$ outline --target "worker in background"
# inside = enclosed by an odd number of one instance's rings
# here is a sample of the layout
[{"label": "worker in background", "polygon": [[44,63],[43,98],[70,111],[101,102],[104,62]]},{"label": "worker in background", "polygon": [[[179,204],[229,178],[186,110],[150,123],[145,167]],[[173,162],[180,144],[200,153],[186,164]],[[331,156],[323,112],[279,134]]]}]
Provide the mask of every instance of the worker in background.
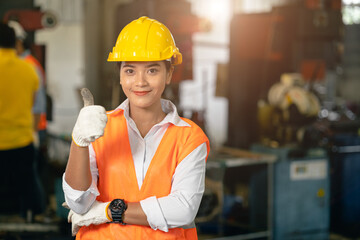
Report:
[{"label": "worker in background", "polygon": [[46,83],[45,72],[42,66],[36,58],[31,54],[30,50],[30,46],[27,40],[26,42],[27,37],[27,33],[23,28],[20,23],[15,21],[11,20],[7,24],[14,29],[16,37],[16,50],[18,55],[27,62],[31,64],[35,69],[38,76],[40,80],[39,85],[39,90],[38,90],[35,102],[33,109],[34,119],[35,128],[38,136],[35,136],[39,142],[38,141],[39,146],[43,146],[45,144],[46,132],[47,121],[46,120],[46,96],[45,92],[46,88]]},{"label": "worker in background", "polygon": [[[8,25],[13,28],[15,32],[16,40],[15,48],[19,57],[23,59],[28,63],[33,66],[36,72],[39,79],[39,88],[36,94],[36,96],[32,111],[34,119],[34,142],[36,157],[35,165],[36,175],[37,176],[41,173],[42,176],[46,175],[47,165],[45,149],[46,151],[46,128],[47,124],[46,117],[46,93],[45,95],[46,83],[45,72],[42,66],[36,58],[31,54],[30,50],[30,46],[29,42],[27,38],[27,33],[19,22],[12,20],[8,21]],[[46,200],[45,191],[42,182],[38,176],[35,180],[36,180],[37,192],[38,201],[42,207],[42,212],[44,212],[46,207]],[[44,176],[43,182],[47,180]]]},{"label": "worker in background", "polygon": [[68,217],[72,225],[73,234],[80,239],[198,239],[194,222],[204,190],[205,164],[210,149],[208,138],[198,126],[189,120],[179,117],[175,106],[172,102],[161,98],[166,85],[171,82],[174,65],[181,64],[182,57],[169,30],[162,23],[146,17],[142,17],[131,22],[120,32],[115,46],[109,55],[108,62],[118,62],[120,77],[120,83],[127,99],[114,110],[107,112],[103,107],[91,104],[84,93],[85,107],[81,109],[73,130],[70,154],[63,178],[63,188],[67,204],[71,209]]},{"label": "worker in background", "polygon": [[3,206],[2,213],[11,212],[20,209],[21,216],[30,220],[31,215],[40,211],[39,203],[35,198],[35,190],[34,181],[36,177],[34,169],[35,152],[33,142],[34,141],[33,134],[34,131],[32,109],[36,93],[39,87],[39,79],[33,67],[17,56],[15,48],[16,40],[14,30],[4,23],[0,23],[0,127],[0,163],[1,161],[0,179],[1,188],[0,206]]}]

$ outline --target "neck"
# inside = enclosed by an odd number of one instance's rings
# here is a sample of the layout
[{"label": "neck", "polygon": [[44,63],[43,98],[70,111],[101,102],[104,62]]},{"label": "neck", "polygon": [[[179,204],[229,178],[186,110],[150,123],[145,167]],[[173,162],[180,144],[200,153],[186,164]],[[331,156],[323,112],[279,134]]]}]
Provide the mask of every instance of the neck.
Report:
[{"label": "neck", "polygon": [[152,127],[156,124],[160,122],[165,118],[166,115],[162,110],[160,101],[159,104],[150,108],[137,108],[133,106],[132,107],[130,103],[130,113],[129,111],[130,116],[134,121],[143,138],[144,137],[147,136],[146,135]]}]

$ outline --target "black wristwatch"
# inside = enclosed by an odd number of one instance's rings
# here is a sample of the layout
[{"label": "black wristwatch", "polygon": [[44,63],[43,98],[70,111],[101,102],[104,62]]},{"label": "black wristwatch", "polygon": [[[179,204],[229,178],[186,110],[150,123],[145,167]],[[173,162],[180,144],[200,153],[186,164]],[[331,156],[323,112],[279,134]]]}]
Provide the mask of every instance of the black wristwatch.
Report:
[{"label": "black wristwatch", "polygon": [[124,213],[127,208],[127,206],[124,200],[122,199],[115,199],[110,203],[109,208],[111,212],[112,218],[114,223],[119,223],[125,225],[125,224],[123,221],[123,217]]}]

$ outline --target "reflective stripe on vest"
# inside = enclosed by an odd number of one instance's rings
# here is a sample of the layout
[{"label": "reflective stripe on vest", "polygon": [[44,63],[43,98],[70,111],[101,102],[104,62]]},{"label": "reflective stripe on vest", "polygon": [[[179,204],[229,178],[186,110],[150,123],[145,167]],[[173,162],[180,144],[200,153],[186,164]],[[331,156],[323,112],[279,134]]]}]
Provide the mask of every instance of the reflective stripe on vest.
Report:
[{"label": "reflective stripe on vest", "polygon": [[[138,202],[149,197],[154,196],[158,198],[166,196],[170,194],[171,190],[172,177],[178,164],[189,154],[196,148],[203,143],[207,143],[207,150],[209,154],[209,140],[200,128],[194,123],[187,119],[182,119],[190,125],[190,127],[180,127],[170,124],[162,139],[146,173],[141,189],[138,186],[127,130],[126,118],[123,115],[123,110],[117,110],[109,114],[104,136],[95,141],[93,145],[95,151],[99,173],[98,187],[100,194],[96,200],[103,202],[111,201],[116,198],[121,198],[131,202]],[[100,225],[92,225],[88,227],[82,227],[77,235],[77,239],[85,240],[90,239],[177,239],[197,239],[195,224],[191,224],[186,226],[170,229],[168,233],[158,230],[156,231],[146,226],[110,224],[102,224]]]}]

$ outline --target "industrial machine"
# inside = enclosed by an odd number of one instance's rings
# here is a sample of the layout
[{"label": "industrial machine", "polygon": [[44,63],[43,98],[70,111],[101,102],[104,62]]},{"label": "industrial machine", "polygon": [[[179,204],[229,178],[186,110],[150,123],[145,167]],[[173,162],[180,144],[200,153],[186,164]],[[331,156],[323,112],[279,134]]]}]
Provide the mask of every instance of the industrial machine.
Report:
[{"label": "industrial machine", "polygon": [[263,142],[275,141],[280,145],[292,143],[296,143],[303,144],[306,127],[317,119],[319,111],[321,110],[320,102],[317,96],[306,88],[302,75],[299,73],[289,73],[281,75],[281,79],[270,88],[267,102],[264,101],[258,105],[258,121],[260,125],[260,141]]},{"label": "industrial machine", "polygon": [[248,148],[255,142],[259,140],[260,131],[257,119],[257,110],[260,99],[266,101],[269,90],[273,85],[279,81],[283,73],[300,73],[307,83],[325,80],[327,69],[335,69],[341,59],[335,43],[341,41],[342,35],[341,0],[332,1],[292,1],[286,5],[274,7],[271,12],[244,14],[235,14],[231,22],[230,33],[230,52],[228,93],[229,105],[228,136],[227,146],[243,148]]},{"label": "industrial machine", "polygon": [[[273,189],[272,200],[273,204],[272,231],[274,240],[280,240],[284,239],[291,240],[305,240],[309,239],[326,240],[329,238],[330,221],[330,188],[329,165],[329,159],[326,153],[323,149],[312,149],[305,152],[296,148],[288,147],[273,148],[258,144],[254,144],[251,148],[255,152],[271,154],[276,155],[278,159],[273,166]],[[262,211],[262,209],[257,209],[254,205],[254,211]],[[257,188],[262,187],[258,183]]]},{"label": "industrial machine", "polygon": [[359,176],[360,166],[360,139],[359,135],[352,133],[343,133],[334,136],[332,140],[331,157],[331,164],[332,168],[331,177],[331,228],[334,232],[352,238],[356,238],[360,236],[360,180]]}]

